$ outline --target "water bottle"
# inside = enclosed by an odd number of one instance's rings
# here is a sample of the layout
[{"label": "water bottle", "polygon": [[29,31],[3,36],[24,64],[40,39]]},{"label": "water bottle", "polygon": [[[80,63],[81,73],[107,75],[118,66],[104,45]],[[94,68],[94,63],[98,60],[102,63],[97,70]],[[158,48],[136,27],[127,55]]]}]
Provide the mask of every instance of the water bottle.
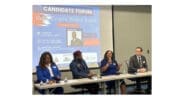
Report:
[{"label": "water bottle", "polygon": [[43,81],[41,81],[40,84],[41,87],[43,85]]},{"label": "water bottle", "polygon": [[127,71],[126,67],[123,67],[123,74],[126,74],[127,72]]},{"label": "water bottle", "polygon": [[101,73],[101,69],[98,69],[99,74],[98,72],[99,78],[102,78]]},{"label": "water bottle", "polygon": [[46,79],[46,83],[49,83],[49,81],[50,80]]},{"label": "water bottle", "polygon": [[69,81],[67,79],[67,77],[65,77],[64,82],[65,82]]}]

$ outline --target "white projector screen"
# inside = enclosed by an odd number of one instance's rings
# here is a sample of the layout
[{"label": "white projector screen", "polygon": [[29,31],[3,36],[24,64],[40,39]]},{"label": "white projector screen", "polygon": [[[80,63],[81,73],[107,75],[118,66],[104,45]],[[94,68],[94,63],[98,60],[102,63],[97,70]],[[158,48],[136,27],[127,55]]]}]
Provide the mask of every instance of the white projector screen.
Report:
[{"label": "white projector screen", "polygon": [[[90,68],[93,67],[97,67],[99,62],[100,62],[103,57],[105,51],[111,49],[109,50],[113,50],[113,44],[112,21],[112,10],[111,6],[77,6],[48,5],[34,5],[32,6],[33,10],[33,25],[32,23],[33,45],[32,49],[33,53],[32,60],[33,61],[32,65],[33,69],[38,65],[41,54],[45,51],[47,51],[51,52],[55,63],[57,64],[60,69],[69,69],[69,65],[73,58],[73,52],[77,50],[81,50],[82,51],[84,60],[86,60],[87,64]],[[74,33],[75,35],[78,40],[76,40],[76,41],[72,39],[73,35]]]}]

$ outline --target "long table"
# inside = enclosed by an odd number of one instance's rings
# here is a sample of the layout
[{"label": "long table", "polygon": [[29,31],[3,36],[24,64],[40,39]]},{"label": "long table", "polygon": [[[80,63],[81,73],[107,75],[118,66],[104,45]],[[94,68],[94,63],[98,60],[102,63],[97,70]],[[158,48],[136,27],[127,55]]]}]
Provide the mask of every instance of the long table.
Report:
[{"label": "long table", "polygon": [[137,78],[142,77],[151,76],[151,71],[149,71],[144,73],[128,74],[129,73],[125,74],[114,75],[104,76],[100,77],[102,78],[88,79],[90,78],[75,79],[67,80],[66,82],[64,81],[60,81],[59,83],[49,84],[43,84],[37,83],[39,84],[34,84],[34,87],[38,89],[45,89],[47,94],[48,92],[49,94],[49,90],[47,89],[52,88],[61,87],[65,86],[70,85],[70,86],[75,85],[87,84],[94,83],[100,83],[100,84],[102,87],[102,94],[106,94],[106,89],[105,84],[106,86],[105,82],[109,81],[113,81],[114,79],[115,83],[115,89],[116,87],[115,93],[118,94],[120,93],[120,89],[119,91],[120,87],[119,86],[121,82],[119,81],[122,79]]}]

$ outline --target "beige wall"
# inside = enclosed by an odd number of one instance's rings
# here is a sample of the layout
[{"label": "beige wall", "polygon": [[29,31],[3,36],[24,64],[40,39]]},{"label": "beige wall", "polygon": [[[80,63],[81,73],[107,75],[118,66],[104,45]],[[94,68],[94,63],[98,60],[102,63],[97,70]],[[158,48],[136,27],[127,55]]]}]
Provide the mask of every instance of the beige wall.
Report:
[{"label": "beige wall", "polygon": [[[123,67],[126,67],[126,65],[124,61],[129,59],[130,57],[130,56],[134,55],[134,51],[137,46],[139,46],[143,48],[144,50],[144,55],[146,56],[148,63],[149,69],[151,69],[151,6],[114,6],[114,46],[116,59],[122,63],[123,63]],[[147,53],[147,50],[150,50],[150,54]]]},{"label": "beige wall", "polygon": [[100,6],[101,11],[100,12],[100,17],[101,15],[100,20],[100,25],[101,41],[101,57],[102,59],[106,50],[113,50],[113,39],[112,24],[112,6]]}]

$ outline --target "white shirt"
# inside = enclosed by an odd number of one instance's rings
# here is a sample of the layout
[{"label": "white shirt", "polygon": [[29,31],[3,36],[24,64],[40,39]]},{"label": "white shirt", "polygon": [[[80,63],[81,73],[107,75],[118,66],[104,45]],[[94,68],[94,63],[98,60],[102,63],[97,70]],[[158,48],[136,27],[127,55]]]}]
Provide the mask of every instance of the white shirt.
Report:
[{"label": "white shirt", "polygon": [[53,71],[52,70],[51,65],[50,63],[47,67],[50,73],[50,76],[53,77],[54,77]]},{"label": "white shirt", "polygon": [[[137,56],[138,63],[140,61],[141,61],[141,57],[142,56]],[[139,59],[140,59],[140,60],[139,60]]]}]

